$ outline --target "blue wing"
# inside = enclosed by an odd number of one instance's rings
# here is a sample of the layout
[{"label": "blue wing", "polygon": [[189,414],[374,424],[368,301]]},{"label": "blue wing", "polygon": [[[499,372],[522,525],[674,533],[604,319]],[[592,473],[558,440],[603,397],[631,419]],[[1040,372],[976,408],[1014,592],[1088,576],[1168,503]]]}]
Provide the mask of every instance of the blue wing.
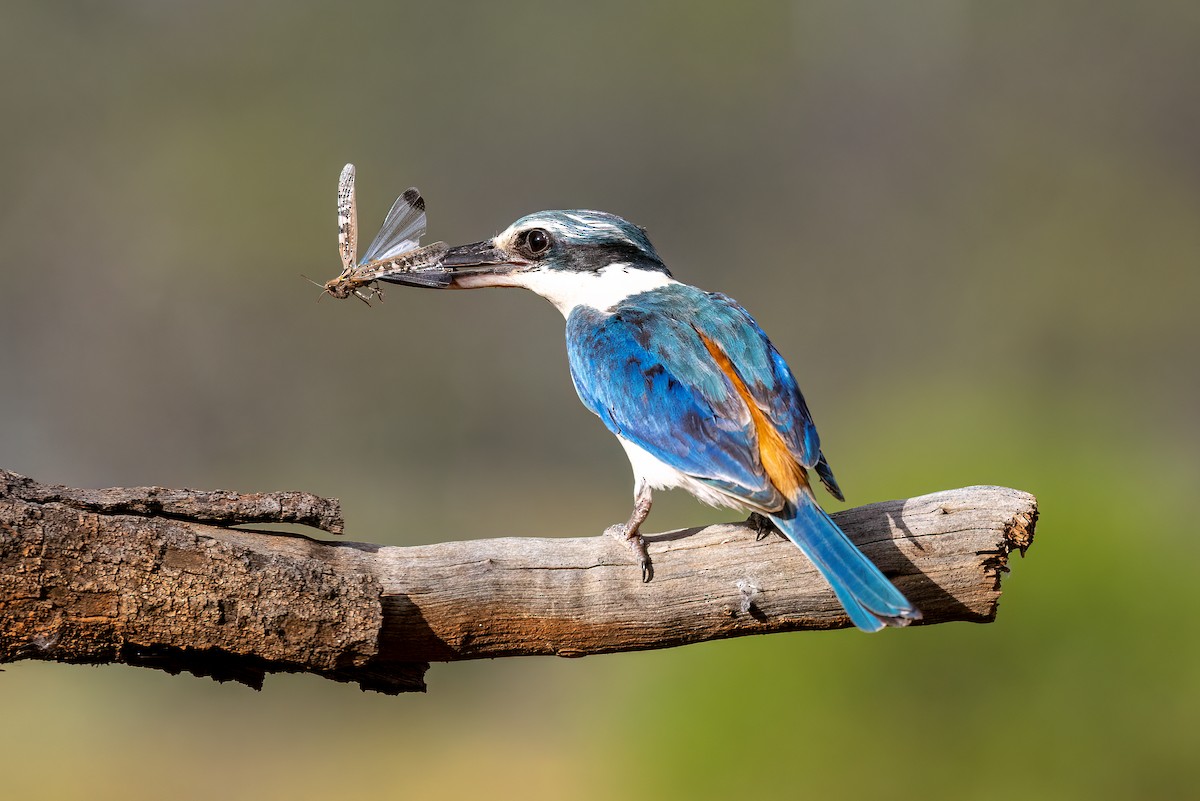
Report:
[{"label": "blue wing", "polygon": [[567,320],[568,353],[575,387],[585,405],[600,417],[613,433],[630,440],[671,466],[763,509],[778,509],[785,500],[764,473],[755,445],[756,437],[747,406],[706,349],[700,334],[721,345],[757,404],[777,428],[801,465],[816,465],[820,451],[816,430],[790,370],[749,314],[729,298],[677,283],[625,299],[610,314],[579,306]]},{"label": "blue wing", "polygon": [[728,354],[757,404],[784,438],[796,460],[806,468],[814,468],[827,491],[840,501],[844,496],[820,447],[818,434],[805,400],[789,367],[750,314],[732,299],[720,293],[700,293],[707,295],[713,303],[725,307],[723,314],[709,315],[722,344],[729,342],[740,348],[738,355]]},{"label": "blue wing", "polygon": [[697,302],[698,327],[707,337],[720,345],[735,367],[757,405],[766,415],[788,444],[792,454],[800,464],[811,469],[821,459],[818,434],[805,400],[789,367],[751,315],[731,298],[719,293],[706,293],[687,286],[692,292],[706,299],[707,303]]}]

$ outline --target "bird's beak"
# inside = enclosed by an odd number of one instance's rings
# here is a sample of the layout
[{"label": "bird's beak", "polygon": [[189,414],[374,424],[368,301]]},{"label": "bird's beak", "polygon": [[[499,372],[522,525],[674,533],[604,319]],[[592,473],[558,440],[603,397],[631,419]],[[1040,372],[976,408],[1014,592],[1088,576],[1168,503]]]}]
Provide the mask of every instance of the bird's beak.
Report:
[{"label": "bird's beak", "polygon": [[451,247],[441,260],[440,268],[446,271],[450,280],[449,286],[453,288],[476,288],[488,286],[502,286],[511,285],[505,277],[526,266],[527,262],[497,247],[494,240],[485,240],[475,243]]},{"label": "bird's beak", "polygon": [[505,277],[528,263],[519,258],[515,258],[496,246],[493,239],[448,248],[439,260],[428,266],[403,272],[382,276],[377,280],[406,285],[430,288],[469,288],[510,285]]},{"label": "bird's beak", "polygon": [[451,247],[441,261],[441,266],[457,274],[468,274],[482,272],[496,272],[503,268],[513,266],[509,256],[495,245],[493,240],[485,240],[479,242]]}]

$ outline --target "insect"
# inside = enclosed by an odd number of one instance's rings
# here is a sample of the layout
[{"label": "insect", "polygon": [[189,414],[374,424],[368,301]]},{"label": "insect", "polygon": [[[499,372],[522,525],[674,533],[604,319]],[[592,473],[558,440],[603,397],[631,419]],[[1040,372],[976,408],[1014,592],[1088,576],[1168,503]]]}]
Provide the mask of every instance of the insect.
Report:
[{"label": "insect", "polygon": [[444,271],[431,272],[427,280],[421,280],[420,270],[439,264],[448,248],[443,241],[419,248],[419,241],[426,228],[425,203],[417,188],[409,188],[394,203],[387,215],[381,229],[364,254],[361,263],[357,257],[357,213],[354,164],[346,164],[338,181],[338,243],[342,266],[342,274],[322,285],[324,292],[341,300],[353,295],[369,306],[372,299],[383,296],[376,282],[401,273],[406,274],[406,283],[436,287],[446,286],[447,279]]}]

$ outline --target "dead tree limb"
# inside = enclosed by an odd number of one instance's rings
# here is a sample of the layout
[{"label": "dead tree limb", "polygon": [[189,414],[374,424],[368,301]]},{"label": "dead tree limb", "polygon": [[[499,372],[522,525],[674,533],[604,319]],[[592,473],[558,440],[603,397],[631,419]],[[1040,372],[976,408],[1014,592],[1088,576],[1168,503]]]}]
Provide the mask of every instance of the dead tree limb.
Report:
[{"label": "dead tree limb", "polygon": [[[309,672],[384,692],[420,691],[429,662],[518,655],[572,656],[663,647],[743,635],[847,626],[847,619],[825,582],[793,546],[774,535],[760,541],[741,523],[648,536],[656,570],[654,582],[644,584],[625,547],[609,537],[566,539],[505,538],[409,547],[321,541],[296,534],[219,527],[246,523],[299,522],[341,532],[338,503],[301,493],[254,495],[154,488],[83,490],[44,485],[0,469],[0,663],[32,658],[77,663],[123,663],[236,680],[259,688],[267,672]],[[834,515],[841,527],[924,613],[924,623],[993,621],[1010,551],[1030,546],[1037,516],[1036,498],[1026,493],[999,487],[972,487],[851,509]]]}]

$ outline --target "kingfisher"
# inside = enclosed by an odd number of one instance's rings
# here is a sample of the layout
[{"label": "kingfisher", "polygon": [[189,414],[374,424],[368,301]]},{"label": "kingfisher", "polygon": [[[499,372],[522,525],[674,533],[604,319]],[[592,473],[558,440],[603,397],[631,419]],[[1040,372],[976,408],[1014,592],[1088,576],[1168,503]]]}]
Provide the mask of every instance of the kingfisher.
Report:
[{"label": "kingfisher", "polygon": [[750,512],[754,521],[769,523],[800,549],[824,577],[856,627],[871,632],[921,619],[920,612],[841,531],[815,498],[809,471],[840,501],[844,497],[821,447],[814,421],[792,371],[754,318],[733,299],[676,281],[641,228],[613,214],[588,210],[551,210],[525,216],[491,239],[449,248],[438,266],[422,271],[419,282],[407,273],[381,278],[389,282],[448,288],[520,287],[546,298],[564,315],[570,373],[579,398],[619,440],[634,473],[634,505],[628,521],[609,530],[629,545],[647,582],[653,570],[640,529],[649,514],[655,489],[683,488],[703,502]]}]

